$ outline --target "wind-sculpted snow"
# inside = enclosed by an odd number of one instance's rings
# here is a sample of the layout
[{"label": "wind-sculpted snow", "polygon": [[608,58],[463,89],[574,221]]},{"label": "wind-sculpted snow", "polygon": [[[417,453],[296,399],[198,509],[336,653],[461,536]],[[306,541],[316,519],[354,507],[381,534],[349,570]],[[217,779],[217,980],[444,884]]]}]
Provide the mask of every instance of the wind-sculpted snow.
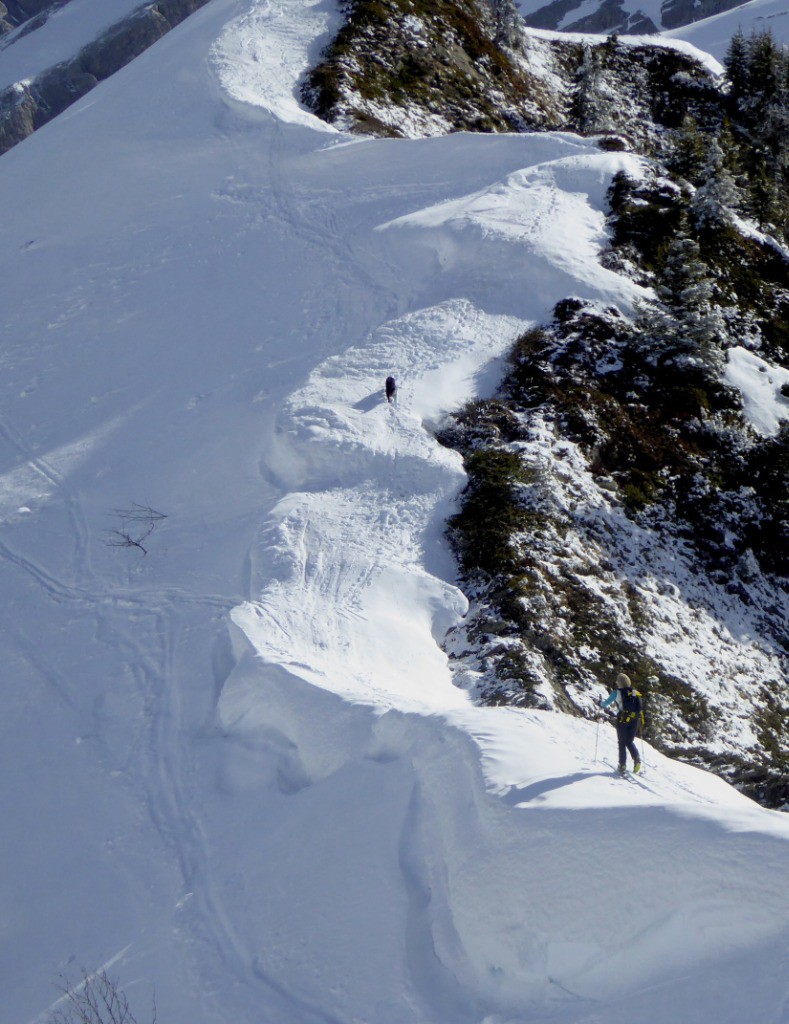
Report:
[{"label": "wind-sculpted snow", "polygon": [[[619,160],[572,136],[464,136],[404,142],[351,140],[320,130],[292,105],[302,58],[320,45],[327,12],[304,3],[216,0],[1,160],[3,217],[0,406],[0,585],[8,623],[0,635],[4,685],[1,871],[3,1008],[9,1021],[44,1021],[58,974],[111,964],[143,1024],[152,986],[160,1020],[178,1024],[519,1024],[528,1020],[658,1024],[691,1016],[701,1024],[780,1019],[786,1005],[787,818],[761,811],[715,778],[647,752],[649,775],[635,782],[610,777],[611,733],[561,715],[474,707],[456,682],[440,641],[465,610],[442,528],[464,479],[458,458],[435,443],[430,430],[443,411],[494,388],[508,343],[564,293],[628,306],[635,289],[599,266],[602,194]],[[167,514],[140,550],[109,545],[132,502]],[[267,105],[245,57],[260,24],[259,81],[277,83],[277,102]],[[382,382],[392,372],[400,384],[397,405],[386,405]]]},{"label": "wind-sculpted snow", "polygon": [[[399,705],[403,699],[430,707],[463,703],[453,685],[439,643],[466,608],[461,593],[426,568],[437,561],[445,576],[451,576],[451,562],[440,539],[450,502],[463,483],[459,456],[437,446],[423,424],[469,393],[475,377],[514,337],[521,323],[510,318],[486,316],[466,301],[459,300],[385,324],[364,348],[354,348],[321,364],[281,409],[265,463],[276,482],[295,493],[280,502],[261,531],[253,555],[253,585],[263,589],[256,601],[232,613],[263,659],[286,664],[292,671],[354,698]],[[219,704],[225,721],[240,713],[232,677]],[[392,372],[400,384],[396,402],[387,404],[381,382]],[[255,705],[253,690],[245,698]]]},{"label": "wind-sculpted snow", "polygon": [[343,22],[336,5],[329,0],[304,3],[276,0],[270,3],[248,3],[245,12],[228,24],[212,49],[212,58],[224,91],[235,100],[263,107],[289,123],[305,124],[314,130],[335,132],[334,128],[308,112],[298,100],[298,87],[307,70],[318,62],[320,50],[336,33]]},{"label": "wind-sculpted snow", "polygon": [[607,244],[604,212],[606,191],[615,172],[626,171],[637,180],[641,175],[641,159],[631,155],[588,152],[582,154],[560,155],[508,176],[506,180],[475,194],[396,219],[380,229],[385,232],[411,232],[411,245],[406,249],[402,272],[427,278],[440,273],[440,285],[495,302],[495,308],[522,314],[534,311],[534,299],[552,306],[562,298],[583,292],[626,308],[645,293],[637,286],[600,266],[597,257]]}]

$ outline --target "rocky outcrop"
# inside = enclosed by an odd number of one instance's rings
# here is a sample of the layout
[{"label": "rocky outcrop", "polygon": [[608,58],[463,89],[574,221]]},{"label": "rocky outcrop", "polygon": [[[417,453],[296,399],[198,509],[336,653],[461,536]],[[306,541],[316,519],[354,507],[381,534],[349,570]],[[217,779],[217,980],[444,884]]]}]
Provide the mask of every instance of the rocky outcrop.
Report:
[{"label": "rocky outcrop", "polygon": [[5,152],[86,94],[100,82],[122,68],[209,0],[158,0],[135,11],[131,16],[116,24],[70,59],[47,70],[31,81],[14,85],[0,93],[0,153]]},{"label": "rocky outcrop", "polygon": [[662,19],[662,27],[666,29],[677,28],[732,9],[742,5],[736,0],[665,0],[661,7]]},{"label": "rocky outcrop", "polygon": [[346,23],[304,85],[303,99],[320,116],[344,128],[382,135],[431,135],[460,130],[495,132],[554,126],[564,121],[566,99],[549,75],[533,73],[520,47],[522,36],[512,4],[504,0],[440,0],[430,3],[407,0],[356,0],[350,5]]},{"label": "rocky outcrop", "polygon": [[590,14],[573,18],[573,12],[578,11],[581,5],[577,0],[551,0],[551,2],[530,14],[524,16],[524,21],[529,27],[554,30],[560,27],[568,31],[595,33],[621,32],[631,34],[651,34],[659,30],[652,20],[640,11],[632,12],[625,9],[624,0],[602,0],[598,8]]},{"label": "rocky outcrop", "polygon": [[[344,130],[391,136],[434,135],[452,131],[579,130],[586,134],[618,133],[647,153],[661,150],[661,133],[678,128],[687,113],[706,124],[721,121],[723,94],[712,74],[690,56],[672,48],[620,43],[613,37],[583,42],[560,36],[544,39],[509,24],[504,34],[499,29],[505,11],[482,0],[439,0],[423,11],[410,0],[355,0],[345,25],[306,80],[302,98],[317,114]],[[475,10],[478,14],[474,34],[466,28]]]},{"label": "rocky outcrop", "polygon": [[34,131],[35,127],[36,104],[28,90],[21,86],[15,86],[0,93],[0,108],[2,112],[0,116],[0,152],[5,152],[22,139],[26,137]]}]

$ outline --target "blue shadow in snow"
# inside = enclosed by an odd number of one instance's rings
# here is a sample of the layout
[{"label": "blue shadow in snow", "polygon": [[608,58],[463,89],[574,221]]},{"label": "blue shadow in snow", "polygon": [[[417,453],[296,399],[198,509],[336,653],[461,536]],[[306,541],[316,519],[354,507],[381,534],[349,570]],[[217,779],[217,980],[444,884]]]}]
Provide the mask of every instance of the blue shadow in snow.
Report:
[{"label": "blue shadow in snow", "polygon": [[386,401],[384,391],[376,391],[356,402],[353,406],[354,409],[367,412],[382,404]]},{"label": "blue shadow in snow", "polygon": [[544,794],[587,779],[597,777],[611,777],[612,771],[583,771],[564,776],[556,777],[538,781],[522,787],[512,787],[501,799],[510,804],[516,804],[530,801]]}]

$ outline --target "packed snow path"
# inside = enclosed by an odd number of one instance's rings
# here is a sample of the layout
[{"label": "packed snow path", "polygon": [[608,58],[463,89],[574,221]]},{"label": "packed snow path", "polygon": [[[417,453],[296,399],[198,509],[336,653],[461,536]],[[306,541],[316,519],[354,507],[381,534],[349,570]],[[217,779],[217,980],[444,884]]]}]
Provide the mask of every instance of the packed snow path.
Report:
[{"label": "packed snow path", "polygon": [[[2,961],[4,1014],[10,1022],[43,1020],[58,973],[112,964],[142,1020],[152,983],[163,1022],[434,1024],[685,1020],[725,1022],[786,1020],[789,833],[785,817],[760,811],[716,780],[648,753],[651,774],[637,782],[615,779],[594,755],[595,727],[558,716],[473,707],[454,683],[439,640],[464,611],[441,526],[463,479],[458,458],[435,445],[428,428],[443,412],[492,387],[508,342],[568,293],[630,305],[634,287],[599,267],[605,189],[616,169],[636,162],[570,136],[458,137],[407,142],[346,140],[317,122],[296,103],[297,80],[337,20],[330,3],[214,1],[110,81],[3,158],[3,335],[0,418],[0,565],[8,626],[1,641],[7,713],[3,729]],[[133,501],[168,514],[147,540],[148,554],[105,544]],[[399,403],[388,407],[381,391],[388,372],[400,381]]]}]

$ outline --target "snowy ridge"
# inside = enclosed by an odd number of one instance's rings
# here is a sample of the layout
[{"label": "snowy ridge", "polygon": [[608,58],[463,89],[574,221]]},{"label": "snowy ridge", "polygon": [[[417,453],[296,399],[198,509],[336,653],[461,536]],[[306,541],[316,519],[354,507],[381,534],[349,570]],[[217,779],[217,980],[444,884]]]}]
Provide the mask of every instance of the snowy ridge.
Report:
[{"label": "snowy ridge", "polygon": [[[437,414],[458,388],[468,390],[472,372],[512,338],[519,325],[508,318],[484,316],[467,302],[455,302],[384,325],[364,350],[354,349],[319,366],[303,389],[288,399],[280,413],[267,463],[277,482],[296,492],[279,504],[261,533],[253,559],[255,579],[267,582],[258,601],[235,611],[233,617],[265,660],[295,666],[295,671],[349,697],[387,704],[405,699],[430,706],[451,704],[453,692],[446,663],[437,645],[465,608],[460,593],[421,567],[440,536],[449,501],[463,481],[458,458],[431,441],[415,412]],[[392,371],[400,382],[402,399],[388,407],[380,383]],[[219,708],[227,724],[227,706],[236,702],[232,679],[225,688]],[[444,382],[435,379],[438,371],[446,371]]]},{"label": "snowy ridge", "polygon": [[[432,265],[423,269],[428,273],[437,266],[451,287],[460,287],[452,278],[458,276],[467,290],[477,277],[496,292],[492,302],[525,315],[536,314],[533,294],[541,304],[553,304],[569,294],[587,294],[603,302],[616,302],[628,311],[644,290],[599,265],[598,256],[608,242],[603,211],[606,192],[615,173],[623,171],[640,178],[641,158],[619,153],[598,153],[590,143],[582,154],[561,155],[518,172],[479,193],[400,218],[382,227],[414,231],[416,251],[429,250]],[[575,148],[579,139],[553,132],[551,140],[567,140]],[[510,249],[517,245],[517,260]]]},{"label": "snowy ridge", "polygon": [[[650,1002],[633,994],[676,974],[688,959],[719,958],[740,947],[734,936],[750,926],[767,948],[778,927],[770,912],[761,924],[747,915],[709,941],[706,905],[696,894],[696,867],[673,860],[685,909],[657,925],[654,916],[664,897],[642,899],[640,878],[634,875],[624,918],[595,900],[575,866],[581,850],[603,874],[610,856],[636,863],[643,854],[639,828],[632,845],[615,824],[618,806],[644,805],[649,827],[669,836],[671,815],[704,809],[696,839],[710,892],[729,888],[727,857],[711,866],[721,837],[705,817],[722,799],[746,828],[759,827],[759,812],[722,784],[649,753],[663,777],[627,786],[594,763],[592,726],[549,715],[470,708],[455,686],[438,644],[465,609],[460,593],[424,567],[434,561],[449,500],[461,483],[457,460],[432,442],[422,426],[471,394],[475,368],[501,352],[536,306],[521,282],[535,282],[541,304],[572,291],[628,306],[638,289],[596,265],[604,240],[600,208],[611,174],[633,158],[589,152],[539,164],[474,195],[401,217],[380,226],[389,259],[403,270],[402,286],[432,301],[459,291],[521,320],[494,318],[467,302],[445,301],[384,325],[366,344],[324,362],[281,408],[267,464],[277,483],[295,492],[278,504],[259,536],[253,560],[255,578],[265,582],[259,597],[232,612],[239,663],[224,685],[218,708],[224,728],[246,749],[265,737],[277,755],[271,771],[283,793],[334,790],[338,779],[367,793],[377,769],[398,779],[394,819],[367,834],[351,812],[352,870],[364,873],[358,849],[372,843],[363,865],[398,863],[399,880],[385,899],[392,931],[405,936],[404,956],[393,951],[386,935],[352,921],[337,941],[337,917],[308,943],[318,977],[347,976],[345,945],[362,944],[374,962],[388,962],[384,990],[355,975],[345,985],[338,1020],[354,1009],[361,1019],[477,1020],[483,1013],[517,1021],[539,1006],[576,1021],[621,990],[620,970],[642,1017],[659,1020],[649,1014]],[[575,818],[553,820],[534,845],[528,810],[601,807],[610,820],[589,822],[591,853]],[[328,864],[310,898],[323,901],[327,890],[355,903],[360,891],[342,870]],[[380,384],[389,371],[401,382],[399,404],[387,408]],[[544,888],[558,861],[565,891],[560,901]],[[619,937],[652,930],[650,948]],[[766,828],[785,838],[784,820],[777,818]],[[690,994],[674,984],[675,1007]],[[776,865],[789,853],[779,838]],[[280,914],[275,929],[288,932],[288,919]],[[625,1019],[609,1004],[607,1020]],[[602,850],[590,837],[608,834]],[[317,1000],[321,981],[307,995]]]},{"label": "snowy ridge", "polygon": [[[604,238],[601,196],[623,157],[569,136],[456,136],[433,140],[357,142],[326,132],[291,102],[304,61],[326,29],[325,10],[298,0],[214,0],[110,81],[3,157],[0,172],[26,192],[3,189],[0,251],[10,302],[3,307],[0,562],[8,629],[4,629],[3,822],[10,822],[0,851],[5,1013],[13,1023],[45,1020],[55,978],[76,963],[118,970],[141,1023],[152,986],[161,1020],[183,1024],[516,1024],[541,1018],[577,1024],[666,1024],[691,1010],[699,1024],[782,1021],[787,1008],[788,819],[760,810],[715,778],[646,751],[649,772],[642,781],[611,777],[612,733],[559,714],[476,708],[455,681],[440,641],[465,610],[442,534],[444,518],[464,480],[458,458],[435,443],[429,429],[444,411],[493,386],[508,342],[567,293],[628,307],[638,291],[596,263]],[[143,501],[169,513],[144,555],[105,544],[115,508]],[[381,388],[388,372],[400,381],[398,405],[387,407]]]},{"label": "snowy ridge", "polygon": [[[650,46],[674,49],[693,58],[713,74],[718,75],[722,74],[724,69],[720,62],[725,54],[725,47],[722,52],[717,49],[711,52],[696,43],[690,33],[694,25],[656,35],[637,35],[625,34],[617,36],[619,42],[626,46]],[[540,39],[563,39],[581,43],[586,41],[590,43],[599,43],[601,36],[597,34],[558,31],[546,29],[527,28],[527,35]],[[718,17],[727,17],[726,13]]]},{"label": "snowy ridge", "polygon": [[[258,719],[252,732],[239,736],[235,785],[258,785],[267,777],[281,792],[280,827],[257,859],[260,883],[284,888],[288,896],[266,898],[265,922],[246,922],[285,985],[309,1004],[325,1000],[332,977],[344,981],[329,1003],[332,1020],[527,1021],[538,1011],[568,1021],[594,1020],[603,1006],[606,1020],[623,1023],[634,1010],[654,1024],[692,1004],[720,1020],[734,1021],[752,1005],[751,974],[759,963],[765,978],[778,976],[785,953],[786,928],[779,922],[787,901],[780,878],[786,863],[786,832],[779,814],[768,819],[719,781],[649,754],[650,766],[661,775],[634,782],[611,778],[611,768],[593,762],[594,727],[549,714],[478,709],[428,716],[391,711],[379,716],[294,680],[268,673]],[[319,911],[306,936],[293,919],[292,894]],[[287,837],[301,834],[307,816],[320,851],[287,847]],[[277,955],[266,938],[273,932],[282,951],[299,947],[298,962]],[[347,959],[349,950],[363,950],[366,971],[358,971]],[[667,909],[662,866],[671,863],[672,895]],[[762,877],[758,877],[741,869],[758,856]],[[607,878],[617,872],[617,899],[613,901]],[[722,959],[730,972],[724,981],[717,972]],[[624,873],[621,864],[643,866]]]}]

